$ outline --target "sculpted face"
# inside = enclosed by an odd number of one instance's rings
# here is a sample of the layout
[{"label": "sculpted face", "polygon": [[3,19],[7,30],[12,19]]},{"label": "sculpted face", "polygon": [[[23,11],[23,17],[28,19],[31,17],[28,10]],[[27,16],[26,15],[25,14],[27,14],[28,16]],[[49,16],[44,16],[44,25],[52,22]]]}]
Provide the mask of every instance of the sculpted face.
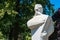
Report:
[{"label": "sculpted face", "polygon": [[43,13],[43,8],[41,4],[36,4],[34,10],[35,10],[35,14],[38,15],[42,13]]}]

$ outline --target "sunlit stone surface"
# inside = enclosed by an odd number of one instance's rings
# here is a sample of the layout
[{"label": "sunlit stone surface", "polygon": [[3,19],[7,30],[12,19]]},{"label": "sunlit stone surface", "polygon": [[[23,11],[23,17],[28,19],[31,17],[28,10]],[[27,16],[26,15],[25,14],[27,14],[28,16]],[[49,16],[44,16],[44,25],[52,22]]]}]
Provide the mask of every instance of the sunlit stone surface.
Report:
[{"label": "sunlit stone surface", "polygon": [[48,40],[49,36],[54,32],[54,28],[52,18],[49,16],[41,13],[43,13],[43,8],[41,4],[36,4],[34,9],[35,11],[35,16],[34,14],[33,18],[30,19],[27,23],[28,28],[31,29],[31,39],[34,40]]}]

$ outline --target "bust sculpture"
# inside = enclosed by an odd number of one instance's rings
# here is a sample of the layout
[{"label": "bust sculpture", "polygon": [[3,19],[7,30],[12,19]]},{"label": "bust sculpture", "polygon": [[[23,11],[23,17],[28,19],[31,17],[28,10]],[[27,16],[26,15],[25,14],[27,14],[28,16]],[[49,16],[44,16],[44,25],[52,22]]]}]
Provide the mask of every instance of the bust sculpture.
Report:
[{"label": "bust sculpture", "polygon": [[34,9],[35,11],[35,16],[34,14],[33,18],[30,19],[27,23],[28,28],[31,29],[31,36],[32,34],[31,39],[34,40],[48,40],[49,36],[54,32],[54,28],[52,18],[49,16],[41,13],[43,13],[43,8],[41,4],[36,4]]}]

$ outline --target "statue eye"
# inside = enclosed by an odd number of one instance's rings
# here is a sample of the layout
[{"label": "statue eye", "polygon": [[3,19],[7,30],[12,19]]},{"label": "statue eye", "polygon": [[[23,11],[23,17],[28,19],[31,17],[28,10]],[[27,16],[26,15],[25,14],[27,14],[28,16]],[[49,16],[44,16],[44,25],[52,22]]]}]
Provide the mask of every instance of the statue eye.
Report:
[{"label": "statue eye", "polygon": [[38,11],[38,9],[35,10]]}]

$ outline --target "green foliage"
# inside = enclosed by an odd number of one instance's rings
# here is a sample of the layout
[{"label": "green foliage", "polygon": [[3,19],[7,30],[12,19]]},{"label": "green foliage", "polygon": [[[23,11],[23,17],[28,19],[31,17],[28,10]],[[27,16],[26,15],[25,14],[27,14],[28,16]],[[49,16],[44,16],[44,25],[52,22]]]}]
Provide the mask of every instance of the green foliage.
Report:
[{"label": "green foliage", "polygon": [[[10,27],[14,25],[13,24],[17,21],[16,20],[15,18],[18,13],[18,12],[13,9],[15,9],[16,1],[17,0],[0,0],[0,31],[1,31],[3,35],[8,36],[10,31]],[[0,38],[1,38],[1,37],[0,36]]]},{"label": "green foliage", "polygon": [[1,31],[0,33],[0,39],[4,38],[3,37],[3,35]]}]

